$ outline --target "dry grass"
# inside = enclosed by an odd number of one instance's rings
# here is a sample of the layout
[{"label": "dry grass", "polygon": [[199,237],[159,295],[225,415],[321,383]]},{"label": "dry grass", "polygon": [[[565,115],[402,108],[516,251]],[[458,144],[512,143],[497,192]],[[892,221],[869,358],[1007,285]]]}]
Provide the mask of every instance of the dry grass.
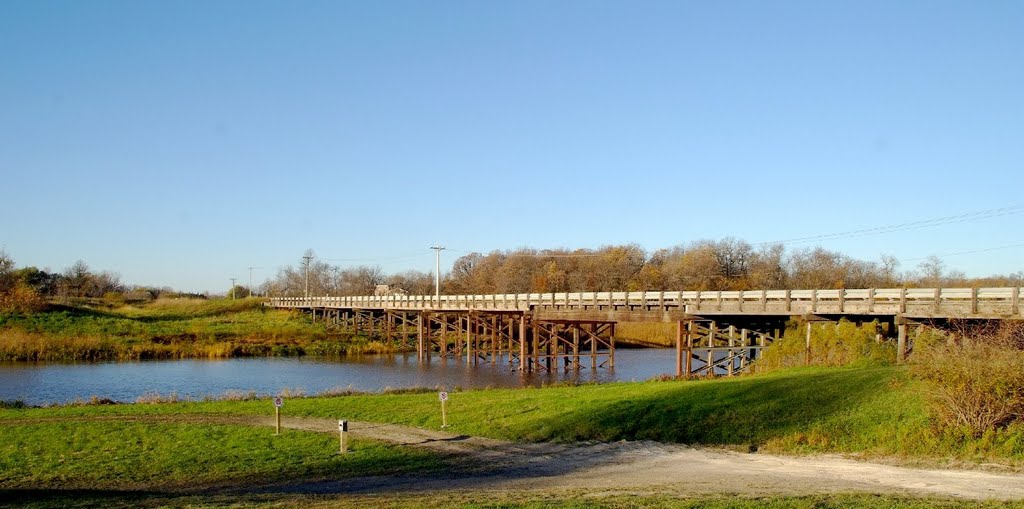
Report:
[{"label": "dry grass", "polygon": [[648,322],[621,322],[616,325],[616,341],[621,344],[633,344],[642,346],[667,347],[675,345],[676,323]]},{"label": "dry grass", "polygon": [[912,374],[928,383],[928,396],[934,414],[945,429],[962,431],[976,437],[1024,418],[1024,329],[1016,324],[993,331],[989,330],[976,333],[961,331],[954,341],[917,345],[913,357]]}]

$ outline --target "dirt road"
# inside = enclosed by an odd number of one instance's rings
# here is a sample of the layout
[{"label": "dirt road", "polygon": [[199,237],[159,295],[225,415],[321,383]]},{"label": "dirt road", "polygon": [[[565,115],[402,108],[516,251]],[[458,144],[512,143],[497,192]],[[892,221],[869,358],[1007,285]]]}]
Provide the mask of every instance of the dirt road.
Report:
[{"label": "dirt road", "polygon": [[[1024,475],[969,470],[918,469],[863,462],[832,456],[797,457],[741,453],[651,442],[624,442],[569,445],[553,444],[522,444],[478,437],[458,436],[441,432],[394,425],[352,422],[349,427],[354,436],[425,448],[470,457],[479,467],[462,472],[428,477],[392,477],[362,478],[275,487],[276,490],[331,493],[368,493],[404,491],[467,490],[537,490],[551,493],[585,491],[592,494],[649,493],[692,495],[717,493],[752,495],[792,495],[833,492],[859,492],[962,497],[972,499],[1024,499]],[[283,421],[284,427],[335,433],[338,421],[290,418]],[[272,425],[271,420],[253,419],[252,424]]]}]

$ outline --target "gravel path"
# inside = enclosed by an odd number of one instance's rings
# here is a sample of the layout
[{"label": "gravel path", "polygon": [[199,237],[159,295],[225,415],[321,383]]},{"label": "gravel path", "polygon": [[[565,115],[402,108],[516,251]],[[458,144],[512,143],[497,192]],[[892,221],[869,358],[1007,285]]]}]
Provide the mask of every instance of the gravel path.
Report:
[{"label": "gravel path", "polygon": [[[466,458],[464,469],[424,475],[383,476],[285,483],[239,490],[244,492],[385,494],[451,491],[522,491],[550,494],[579,494],[601,495],[637,493],[688,496],[709,494],[770,495],[793,495],[854,492],[981,499],[1024,500],[1024,475],[970,470],[912,468],[859,461],[828,455],[802,457],[739,453],[715,449],[649,442],[586,443],[582,444],[519,443],[396,425],[349,421],[352,436],[426,449]],[[181,422],[274,426],[273,417],[190,415],[186,416],[118,416],[85,418],[92,420],[133,420],[149,422]],[[337,420],[286,417],[281,421],[284,428],[337,434]],[[58,419],[9,420],[7,424],[45,422]]]}]

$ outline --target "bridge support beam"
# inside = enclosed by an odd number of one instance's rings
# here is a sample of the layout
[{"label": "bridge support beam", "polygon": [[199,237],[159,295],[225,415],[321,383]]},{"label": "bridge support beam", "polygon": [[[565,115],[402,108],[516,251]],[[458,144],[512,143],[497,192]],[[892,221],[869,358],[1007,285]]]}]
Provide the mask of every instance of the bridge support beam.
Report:
[{"label": "bridge support beam", "polygon": [[897,359],[896,357],[897,364],[901,364],[905,362],[906,357],[907,339],[907,322],[901,317],[897,326]]}]

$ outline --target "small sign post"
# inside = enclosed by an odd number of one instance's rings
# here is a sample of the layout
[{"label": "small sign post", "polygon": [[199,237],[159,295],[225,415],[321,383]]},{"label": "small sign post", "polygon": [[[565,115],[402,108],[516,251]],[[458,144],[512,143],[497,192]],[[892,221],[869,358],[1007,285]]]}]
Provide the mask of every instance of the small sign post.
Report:
[{"label": "small sign post", "polygon": [[283,398],[279,396],[274,398],[275,413],[276,425],[276,431],[275,435],[280,435],[281,431],[281,416],[280,412],[283,405]]},{"label": "small sign post", "polygon": [[340,453],[343,454],[347,453],[346,440],[346,436],[348,432],[348,420],[339,420],[338,423],[339,427],[340,441]]},{"label": "small sign post", "polygon": [[448,399],[448,395],[447,391],[440,391],[439,394],[439,399],[441,403],[442,417],[442,428],[447,428],[447,419],[446,404]]}]

